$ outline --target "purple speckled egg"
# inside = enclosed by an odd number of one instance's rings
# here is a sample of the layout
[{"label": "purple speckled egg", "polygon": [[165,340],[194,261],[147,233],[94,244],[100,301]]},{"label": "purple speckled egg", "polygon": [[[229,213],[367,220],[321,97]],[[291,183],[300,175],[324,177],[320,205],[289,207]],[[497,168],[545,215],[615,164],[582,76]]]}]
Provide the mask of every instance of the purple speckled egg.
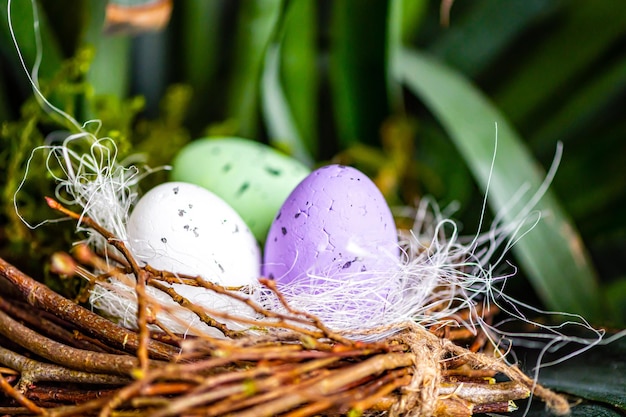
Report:
[{"label": "purple speckled egg", "polygon": [[[400,252],[397,239],[397,230],[390,210],[382,194],[371,180],[363,173],[352,167],[337,165],[329,165],[312,172],[292,192],[282,206],[271,226],[265,246],[263,274],[283,285],[312,285],[331,282],[342,277],[368,276],[367,270],[373,273],[397,269]],[[322,277],[333,279],[316,279]]]}]

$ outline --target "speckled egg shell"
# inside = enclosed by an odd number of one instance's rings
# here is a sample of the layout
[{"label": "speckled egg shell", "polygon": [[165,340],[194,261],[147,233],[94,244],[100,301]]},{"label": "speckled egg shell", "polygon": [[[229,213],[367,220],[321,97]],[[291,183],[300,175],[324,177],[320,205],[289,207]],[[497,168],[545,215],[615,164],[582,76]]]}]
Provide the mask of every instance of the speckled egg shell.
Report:
[{"label": "speckled egg shell", "polygon": [[351,167],[336,165],[329,165],[314,171],[297,186],[285,201],[271,226],[265,246],[263,274],[286,285],[307,275],[330,276],[369,271],[383,271],[396,269],[400,250],[397,241],[397,230],[390,210],[382,194],[371,180],[361,172]]},{"label": "speckled egg shell", "polygon": [[300,181],[308,175],[310,170],[298,161],[279,152],[268,146],[246,139],[229,137],[227,138],[206,138],[193,141],[182,149],[173,161],[172,180],[197,184],[211,191],[223,199],[235,209],[249,226],[255,236],[260,242],[264,241],[273,219],[284,200]]},{"label": "speckled egg shell", "polygon": [[208,280],[226,286],[238,286],[247,285],[257,280],[260,272],[260,253],[256,240],[240,216],[224,201],[209,191],[196,185],[180,182],[168,182],[153,188],[140,199],[129,218],[127,225],[128,244],[137,259],[158,269],[191,275],[199,275]]}]

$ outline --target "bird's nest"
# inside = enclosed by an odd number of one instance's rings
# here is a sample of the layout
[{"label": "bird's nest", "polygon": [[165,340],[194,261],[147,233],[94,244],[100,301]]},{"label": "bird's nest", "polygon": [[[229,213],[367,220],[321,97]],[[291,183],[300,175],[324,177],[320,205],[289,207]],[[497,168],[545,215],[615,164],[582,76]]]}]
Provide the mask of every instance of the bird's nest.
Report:
[{"label": "bird's nest", "polygon": [[[282,312],[267,310],[241,295],[198,278],[177,276],[138,265],[122,242],[94,223],[89,225],[114,245],[122,256],[104,259],[84,245],[75,247],[71,255],[57,253],[50,264],[62,276],[86,276],[93,284],[119,274],[134,277],[137,302],[136,329],[126,329],[62,296],[0,259],[0,415],[100,416],[275,416],[352,415],[469,416],[479,413],[513,411],[514,401],[533,395],[544,400],[555,413],[564,414],[570,410],[566,399],[544,388],[503,359],[501,351],[488,342],[485,333],[474,334],[439,323],[427,327],[410,322],[370,329],[381,337],[363,339],[332,330],[314,316],[292,309],[268,279],[261,282],[284,303]],[[208,325],[217,329],[222,336],[186,336],[172,333],[157,319],[160,311],[169,307],[157,303],[146,292],[150,286],[166,292],[180,305],[197,314]],[[177,295],[167,283],[184,278],[189,285],[198,285],[233,298],[254,310],[260,319],[236,317],[220,311],[208,311]],[[243,324],[247,331],[231,330],[224,322]],[[47,203],[73,217],[77,217],[50,199]],[[487,319],[495,311],[481,311]]]}]

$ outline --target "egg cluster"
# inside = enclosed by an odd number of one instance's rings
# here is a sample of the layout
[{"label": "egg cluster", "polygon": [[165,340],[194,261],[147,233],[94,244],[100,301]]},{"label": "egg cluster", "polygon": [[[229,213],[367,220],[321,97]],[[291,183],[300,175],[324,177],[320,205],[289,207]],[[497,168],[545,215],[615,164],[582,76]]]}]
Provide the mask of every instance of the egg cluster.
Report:
[{"label": "egg cluster", "polygon": [[[382,311],[389,302],[388,286],[378,285],[375,292],[369,290],[371,280],[382,280],[380,272],[397,268],[399,256],[398,235],[391,212],[381,193],[368,177],[354,168],[338,165],[325,166],[311,173],[305,166],[267,146],[240,138],[206,139],[195,140],[181,151],[173,162],[172,181],[158,186],[146,193],[136,205],[128,221],[127,234],[129,245],[137,259],[156,268],[182,274],[195,275],[227,287],[254,286],[259,275],[274,279],[281,291],[320,300],[318,312],[326,308],[341,312],[342,308],[353,310],[358,303],[366,306],[365,311]],[[176,291],[198,305],[214,309],[224,304],[222,299],[202,288],[176,284]],[[324,295],[332,294],[341,289],[334,302]],[[265,244],[262,258],[258,244]]]}]

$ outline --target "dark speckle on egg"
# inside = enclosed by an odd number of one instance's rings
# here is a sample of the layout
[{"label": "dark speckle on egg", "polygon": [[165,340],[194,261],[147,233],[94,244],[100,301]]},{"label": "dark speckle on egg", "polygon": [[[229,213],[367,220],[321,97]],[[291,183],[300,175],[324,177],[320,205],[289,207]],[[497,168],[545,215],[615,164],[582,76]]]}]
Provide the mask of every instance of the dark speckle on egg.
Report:
[{"label": "dark speckle on egg", "polygon": [[281,175],[281,171],[278,169],[267,166],[263,168],[267,173],[273,176],[279,176]]},{"label": "dark speckle on egg", "polygon": [[222,171],[225,172],[225,173],[230,171],[232,167],[233,166],[229,163],[226,164],[222,166]]},{"label": "dark speckle on egg", "polygon": [[162,244],[163,243],[167,243],[167,238],[163,237],[161,239]]},{"label": "dark speckle on egg", "polygon": [[244,182],[239,188],[236,193],[237,196],[240,196],[249,188],[250,184],[249,182]]},{"label": "dark speckle on egg", "polygon": [[282,234],[285,235],[287,234],[287,229],[284,227],[282,227],[281,230]]},{"label": "dark speckle on egg", "polygon": [[280,210],[276,216],[276,220],[279,220],[281,216],[282,212]]},{"label": "dark speckle on egg", "polygon": [[188,204],[188,208],[191,209],[193,208],[193,204]]},{"label": "dark speckle on egg", "polygon": [[186,212],[185,210],[181,209],[178,210],[178,215],[179,217],[183,217]]},{"label": "dark speckle on egg", "polygon": [[294,218],[298,219],[296,218],[299,218],[302,213],[300,212],[299,212],[295,214],[294,217]]},{"label": "dark speckle on egg", "polygon": [[174,187],[173,190],[172,190],[175,195],[177,195],[179,191],[179,187]]}]

